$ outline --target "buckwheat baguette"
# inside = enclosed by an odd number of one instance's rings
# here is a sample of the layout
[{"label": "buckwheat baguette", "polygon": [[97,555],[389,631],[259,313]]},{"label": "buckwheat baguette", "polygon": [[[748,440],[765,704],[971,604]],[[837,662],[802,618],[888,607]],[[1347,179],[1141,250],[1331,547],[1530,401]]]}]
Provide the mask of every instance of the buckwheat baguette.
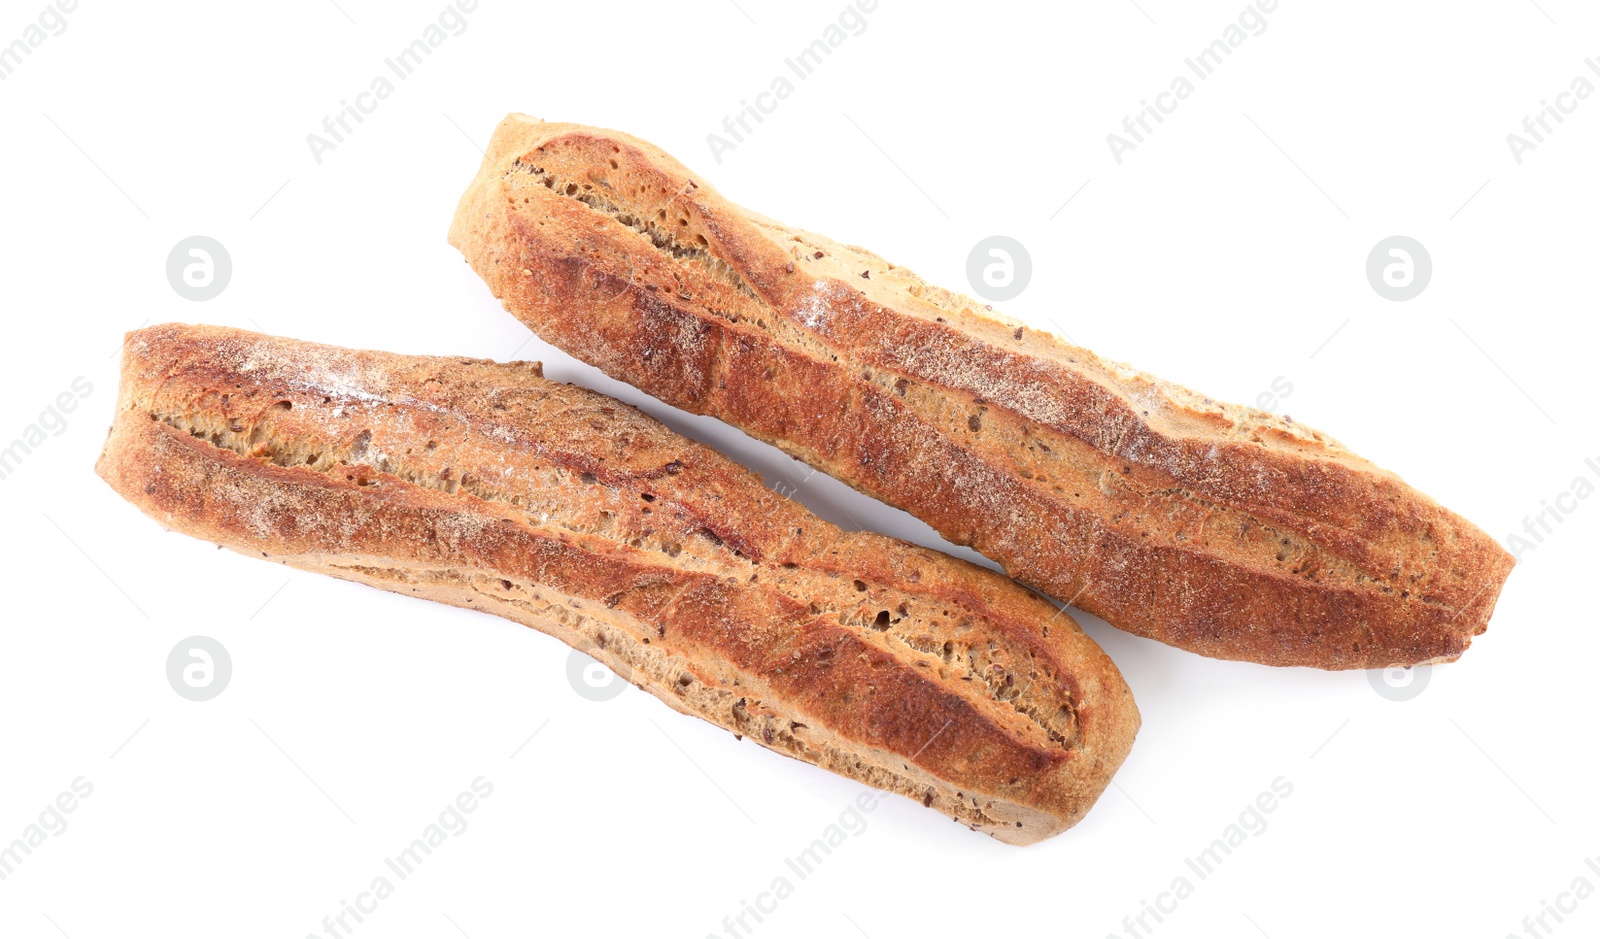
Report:
[{"label": "buckwheat baguette", "polygon": [[1115,664],[1065,614],[1009,580],[963,561],[876,534],[844,532],[763,486],[757,475],[612,398],[543,379],[539,365],[353,351],[221,328],[166,325],[127,335],[118,412],[97,471],[123,497],[169,528],[264,559],[510,618],[583,649],[675,708],[756,740],[767,748],[916,800],[1007,843],[1027,845],[1081,820],[1127,754],[1140,718]]},{"label": "buckwheat baguette", "polygon": [[479,172],[460,201],[449,238],[509,310],[548,342],[681,409],[713,415],[929,523],[946,538],[991,556],[1015,577],[1129,631],[1213,657],[1335,670],[1454,660],[1483,629],[1514,559],[1481,530],[1319,432],[1260,410],[1222,404],[979,310],[978,302],[934,287],[871,253],[775,222],[731,204],[665,152],[627,134],[512,115],[498,126]]}]

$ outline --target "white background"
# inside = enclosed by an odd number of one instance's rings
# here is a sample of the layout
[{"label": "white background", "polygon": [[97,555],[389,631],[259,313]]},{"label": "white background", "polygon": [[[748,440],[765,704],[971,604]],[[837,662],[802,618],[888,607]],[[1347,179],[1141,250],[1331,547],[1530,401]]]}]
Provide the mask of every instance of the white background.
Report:
[{"label": "white background", "polygon": [[[594,703],[568,684],[566,647],[512,623],[263,564],[160,530],[91,475],[113,407],[120,334],[151,321],[207,322],[388,351],[544,359],[549,375],[615,393],[775,480],[800,477],[790,460],[712,421],[680,415],[529,338],[444,241],[449,219],[493,126],[508,110],[623,129],[664,146],[737,203],[878,252],[938,283],[966,291],[966,253],[984,235],[1014,236],[1032,252],[1033,283],[1003,311],[1218,398],[1251,402],[1280,376],[1294,388],[1276,408],[1332,434],[1503,539],[1600,464],[1594,391],[1597,95],[1517,164],[1505,138],[1600,56],[1600,14],[1575,0],[1450,5],[1288,0],[1120,166],[1104,139],[1239,15],[1242,1],[937,4],[888,0],[743,143],[717,163],[705,140],[844,7],[774,0],[553,4],[488,0],[340,146],[317,164],[304,139],[439,15],[443,0],[135,4],[88,0],[0,85],[4,326],[0,445],[10,442],[80,375],[94,390],[4,481],[0,655],[0,843],[15,838],[80,775],[94,791],[0,886],[0,936],[305,936],[354,897],[477,776],[495,787],[455,836],[354,931],[368,936],[715,935],[855,798],[861,787],[674,713],[637,689]],[[1196,888],[1152,933],[1164,937],[1506,936],[1582,876],[1600,889],[1594,771],[1597,499],[1586,500],[1513,572],[1488,633],[1409,702],[1387,700],[1367,676],[1209,661],[1079,618],[1122,667],[1145,717],[1133,754],[1086,822],[1027,850],[1001,845],[903,799],[890,799],[753,932],[755,936],[1127,935],[1121,921],[1185,874]],[[1433,282],[1411,302],[1384,301],[1364,279],[1368,250],[1394,233],[1417,237],[1433,256]],[[233,256],[233,281],[214,301],[182,300],[165,279],[167,252],[195,233],[218,238]],[[169,649],[200,633],[232,652],[232,684],[206,704],[180,699],[164,677]],[[823,516],[942,546],[922,525],[818,475],[798,495]],[[1280,775],[1294,791],[1217,873],[1201,882],[1183,866]],[[1585,899],[1553,930],[1562,937],[1600,933],[1600,898]],[[44,3],[0,2],[0,43],[20,37]]]}]

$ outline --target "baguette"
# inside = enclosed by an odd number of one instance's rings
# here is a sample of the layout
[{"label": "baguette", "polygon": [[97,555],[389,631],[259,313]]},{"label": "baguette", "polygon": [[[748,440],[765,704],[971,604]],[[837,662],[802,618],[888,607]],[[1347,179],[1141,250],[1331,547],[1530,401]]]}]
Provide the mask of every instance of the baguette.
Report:
[{"label": "baguette", "polygon": [[872,533],[846,533],[765,487],[757,475],[613,398],[544,379],[539,365],[354,351],[221,328],[165,325],[127,335],[117,415],[96,472],[123,497],[167,527],[263,559],[513,619],[582,649],[670,705],[783,754],[910,798],[1009,844],[1031,844],[1082,819],[1127,754],[1140,719],[1117,667],[1065,614],[1011,581],[964,561]]},{"label": "baguette", "polygon": [[546,341],[681,410],[718,417],[857,488],[922,519],[951,542],[980,550],[1018,579],[1136,634],[1216,658],[1333,669],[1371,668],[1454,660],[1485,627],[1514,559],[1481,530],[1315,429],[1259,410],[1222,404],[980,310],[980,303],[936,287],[862,249],[779,224],[728,202],[663,150],[627,134],[512,115],[502,122],[454,217],[449,238],[507,308]]}]

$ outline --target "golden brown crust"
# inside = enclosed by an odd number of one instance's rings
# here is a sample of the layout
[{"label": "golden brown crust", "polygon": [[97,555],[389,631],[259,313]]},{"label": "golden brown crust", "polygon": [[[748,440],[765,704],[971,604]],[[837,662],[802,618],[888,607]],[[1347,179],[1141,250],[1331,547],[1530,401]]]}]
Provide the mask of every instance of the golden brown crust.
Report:
[{"label": "golden brown crust", "polygon": [[511,312],[554,345],[679,408],[721,418],[868,493],[917,515],[954,543],[974,546],[1022,580],[1128,630],[1213,657],[1325,668],[1367,668],[1455,659],[1485,627],[1514,559],[1477,527],[1315,430],[1265,412],[1222,404],[979,311],[972,300],[935,288],[869,252],[779,224],[731,204],[660,149],[626,134],[511,115],[498,127],[479,173],[461,200],[449,238]]},{"label": "golden brown crust", "polygon": [[918,800],[1007,843],[1028,844],[1070,827],[1089,809],[1129,750],[1139,719],[1130,694],[1113,663],[1064,613],[999,575],[941,554],[871,533],[845,533],[768,489],[749,471],[610,397],[545,380],[537,365],[360,352],[219,328],[168,325],[128,334],[116,420],[96,470],[119,494],[168,527],[255,556],[514,619],[582,648],[680,711],[700,716],[776,751]]}]

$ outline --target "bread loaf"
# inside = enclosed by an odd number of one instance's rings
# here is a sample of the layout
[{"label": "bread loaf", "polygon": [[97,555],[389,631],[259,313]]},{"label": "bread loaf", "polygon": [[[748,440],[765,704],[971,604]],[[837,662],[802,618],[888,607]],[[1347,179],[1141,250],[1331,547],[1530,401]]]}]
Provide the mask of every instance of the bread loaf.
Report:
[{"label": "bread loaf", "polygon": [[168,528],[259,558],[513,619],[584,650],[683,713],[695,715],[776,751],[922,803],[1007,843],[1030,844],[1081,820],[1128,751],[1140,720],[1127,686],[1104,653],[1053,605],[997,574],[926,549],[870,533],[846,533],[765,487],[757,475],[612,398],[543,379],[539,365],[353,351],[220,328],[167,325],[127,336],[116,419],[96,471],[123,497]]},{"label": "bread loaf", "polygon": [[983,311],[979,303],[936,287],[862,249],[785,226],[734,205],[662,150],[623,133],[513,115],[501,124],[455,215],[449,238],[507,308],[545,340],[680,409],[716,416],[867,493],[919,517],[956,544],[973,546],[1020,580],[1124,629],[1211,657],[1333,669],[1386,667],[1455,659],[1485,627],[1514,559],[1480,529],[1318,431],[1264,411],[1222,404]]}]

